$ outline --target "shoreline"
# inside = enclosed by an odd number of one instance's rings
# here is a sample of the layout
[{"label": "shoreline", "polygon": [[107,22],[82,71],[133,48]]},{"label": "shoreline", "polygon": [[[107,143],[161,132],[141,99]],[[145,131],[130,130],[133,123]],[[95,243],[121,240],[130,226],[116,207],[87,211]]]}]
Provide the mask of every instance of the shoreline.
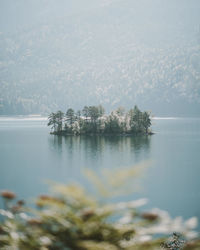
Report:
[{"label": "shoreline", "polygon": [[51,135],[62,136],[118,136],[122,137],[137,136],[145,136],[154,135],[155,133],[156,132],[140,133],[108,133],[110,134],[106,133],[107,134],[99,133],[82,133],[78,134],[70,133],[66,133],[62,131],[63,132],[50,132]]}]

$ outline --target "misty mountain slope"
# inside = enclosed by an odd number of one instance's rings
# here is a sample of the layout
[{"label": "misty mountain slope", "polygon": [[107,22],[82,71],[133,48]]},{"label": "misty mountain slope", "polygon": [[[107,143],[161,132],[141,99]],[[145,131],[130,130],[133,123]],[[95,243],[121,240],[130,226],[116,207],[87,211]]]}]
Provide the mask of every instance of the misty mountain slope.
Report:
[{"label": "misty mountain slope", "polygon": [[[163,1],[161,5],[159,0],[149,1],[141,0],[140,2],[127,0],[121,1],[92,1],[88,0],[85,5],[79,0],[73,1],[48,1],[27,1],[21,0],[11,8],[11,1],[4,2],[4,11],[11,13],[12,8],[17,8],[15,19],[15,29],[12,28],[13,20],[9,21],[7,16],[0,22],[0,114],[44,113],[59,109],[64,110],[69,107],[80,108],[85,105],[103,104],[108,110],[118,106],[132,107],[136,103],[142,108],[152,110],[154,114],[165,115],[200,115],[200,55],[199,10],[200,5],[198,1],[167,1]],[[27,2],[32,4],[32,13]],[[31,18],[26,22],[28,13]],[[20,15],[22,19],[17,19]]]}]

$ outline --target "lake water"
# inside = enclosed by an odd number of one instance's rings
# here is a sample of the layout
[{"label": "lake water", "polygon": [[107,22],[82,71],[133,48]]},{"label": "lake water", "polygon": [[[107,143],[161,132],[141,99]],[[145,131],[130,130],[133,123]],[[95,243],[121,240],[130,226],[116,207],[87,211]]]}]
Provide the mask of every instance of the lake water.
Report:
[{"label": "lake water", "polygon": [[8,117],[6,118],[0,118],[0,189],[10,189],[17,193],[19,198],[27,199],[29,197],[35,197],[39,194],[47,192],[48,187],[45,180],[53,180],[64,183],[73,182],[77,182],[90,187],[83,173],[86,168],[91,169],[98,173],[103,169],[108,169],[114,172],[118,169],[126,169],[138,163],[146,162],[147,166],[143,170],[138,178],[132,178],[132,182],[136,184],[131,195],[123,199],[148,198],[149,202],[145,209],[157,207],[169,211],[173,217],[180,215],[186,218],[197,216],[200,220],[200,119],[194,118],[156,119],[153,120],[153,130],[157,134],[147,137],[78,137],[58,137],[49,134],[49,129],[46,125],[46,120],[35,118],[16,118]]}]

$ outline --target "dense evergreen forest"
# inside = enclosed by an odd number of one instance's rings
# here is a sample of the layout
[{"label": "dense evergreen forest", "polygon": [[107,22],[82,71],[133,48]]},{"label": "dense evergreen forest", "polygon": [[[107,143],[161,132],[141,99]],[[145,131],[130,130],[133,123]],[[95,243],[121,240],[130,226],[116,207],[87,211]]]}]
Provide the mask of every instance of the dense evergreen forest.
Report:
[{"label": "dense evergreen forest", "polygon": [[69,135],[92,134],[100,134],[104,135],[117,134],[125,134],[123,135],[132,134],[149,134],[153,133],[150,130],[151,122],[150,113],[146,111],[142,112],[137,106],[127,112],[125,110],[123,107],[119,107],[119,108],[113,111],[108,115],[105,114],[105,109],[100,105],[98,106],[85,106],[83,109],[76,112],[70,107],[65,113],[61,111],[53,112],[49,115],[48,120],[48,126],[51,126],[52,131],[51,132],[52,134],[61,135]]},{"label": "dense evergreen forest", "polygon": [[199,13],[200,1],[196,0],[171,0],[165,1],[151,0],[147,1],[127,0],[70,0],[66,1],[42,0],[29,1],[25,0],[12,1],[2,0],[0,6],[0,115],[42,114],[47,115],[52,111],[63,110],[70,106],[76,109],[85,105],[102,103],[109,112],[120,106],[130,109],[129,103],[136,103],[142,110],[153,110],[157,116],[200,116],[200,28],[200,17]]}]

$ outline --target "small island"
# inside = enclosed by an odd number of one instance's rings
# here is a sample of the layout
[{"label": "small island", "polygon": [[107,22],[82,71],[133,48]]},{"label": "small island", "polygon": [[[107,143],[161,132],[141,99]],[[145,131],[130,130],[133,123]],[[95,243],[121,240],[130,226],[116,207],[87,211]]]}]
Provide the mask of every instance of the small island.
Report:
[{"label": "small island", "polygon": [[49,115],[48,120],[48,126],[51,126],[51,134],[58,135],[115,135],[149,135],[153,134],[150,129],[151,123],[150,112],[145,111],[143,112],[136,106],[128,111],[126,111],[122,106],[107,115],[105,113],[105,109],[100,105],[98,106],[85,106],[83,109],[76,112],[70,107],[65,113],[61,111],[53,112]]}]

